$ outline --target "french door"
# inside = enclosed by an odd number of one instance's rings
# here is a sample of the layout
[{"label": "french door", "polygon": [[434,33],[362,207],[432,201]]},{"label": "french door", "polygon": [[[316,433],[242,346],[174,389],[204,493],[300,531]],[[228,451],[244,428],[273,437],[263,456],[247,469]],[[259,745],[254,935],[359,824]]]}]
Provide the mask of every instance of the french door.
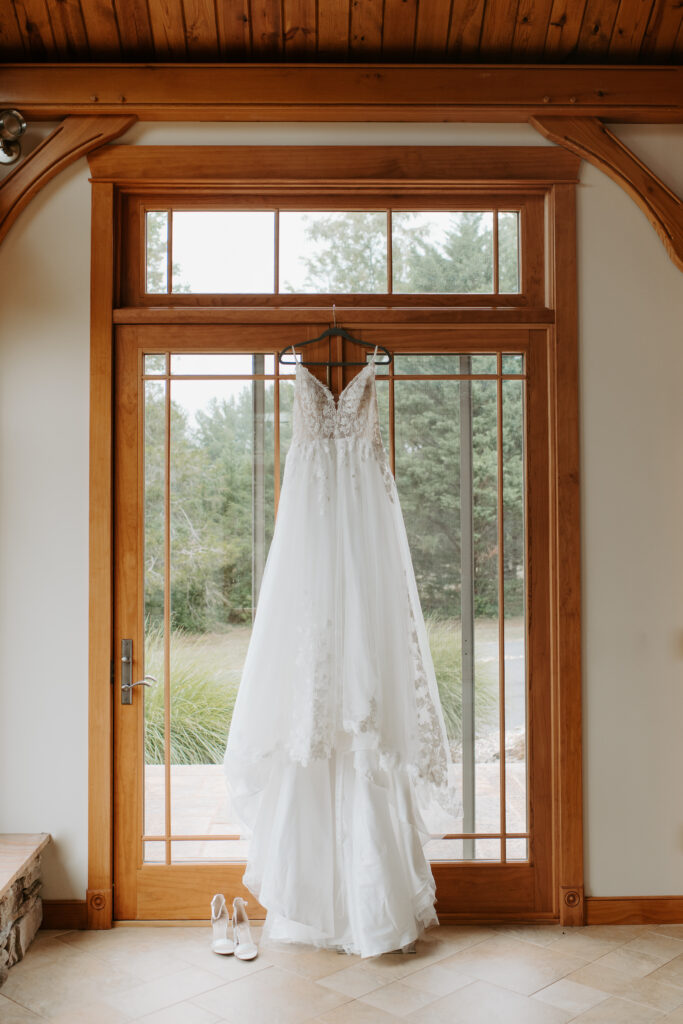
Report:
[{"label": "french door", "polygon": [[[115,421],[114,806],[114,918],[119,920],[204,919],[212,893],[245,894],[241,882],[249,841],[232,812],[222,770],[222,757],[273,529],[291,429],[294,367],[277,362],[282,347],[318,335],[328,323],[246,326],[120,326],[116,333]],[[552,732],[548,338],[545,329],[374,325],[353,330],[364,341],[385,346],[394,355],[390,365],[376,368],[382,435],[395,473],[453,757],[452,785],[462,795],[463,815],[454,821],[434,813],[428,850],[437,883],[438,912],[443,920],[524,918],[551,919],[558,914],[553,835],[556,827]],[[334,368],[327,383],[337,394],[357,368]],[[371,352],[346,342],[331,358],[364,359]],[[330,352],[321,346],[306,359],[327,360]]]}]

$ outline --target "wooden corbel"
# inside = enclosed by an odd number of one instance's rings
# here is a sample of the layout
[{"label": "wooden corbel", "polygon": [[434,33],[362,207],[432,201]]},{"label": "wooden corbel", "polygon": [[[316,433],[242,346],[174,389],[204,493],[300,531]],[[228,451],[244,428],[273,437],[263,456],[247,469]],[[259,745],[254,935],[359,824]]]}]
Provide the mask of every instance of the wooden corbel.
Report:
[{"label": "wooden corbel", "polygon": [[44,185],[67,166],[88,152],[122,135],[137,119],[133,116],[67,116],[60,125],[31,152],[0,184],[0,244],[17,217]]},{"label": "wooden corbel", "polygon": [[596,117],[572,118],[548,116],[532,116],[529,121],[542,135],[591,163],[620,185],[642,210],[663,242],[671,259],[679,269],[683,271],[683,202]]}]

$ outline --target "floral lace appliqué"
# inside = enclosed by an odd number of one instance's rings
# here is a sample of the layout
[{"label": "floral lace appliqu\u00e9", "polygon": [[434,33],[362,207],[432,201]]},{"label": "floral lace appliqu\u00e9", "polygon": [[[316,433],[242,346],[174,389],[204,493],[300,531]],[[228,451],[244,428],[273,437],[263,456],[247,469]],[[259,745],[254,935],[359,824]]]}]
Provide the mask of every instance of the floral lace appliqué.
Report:
[{"label": "floral lace appliqu\u00e9", "polygon": [[368,363],[344,388],[336,405],[332,392],[304,367],[298,364],[293,413],[293,434],[288,460],[294,463],[303,459],[312,464],[309,468],[313,478],[318,484],[319,507],[322,513],[327,509],[331,496],[331,488],[335,480],[334,465],[330,465],[330,460],[335,459],[337,465],[350,464],[355,459],[362,461],[373,459],[379,468],[386,491],[391,501],[395,501],[395,483],[381,438],[373,363]]}]

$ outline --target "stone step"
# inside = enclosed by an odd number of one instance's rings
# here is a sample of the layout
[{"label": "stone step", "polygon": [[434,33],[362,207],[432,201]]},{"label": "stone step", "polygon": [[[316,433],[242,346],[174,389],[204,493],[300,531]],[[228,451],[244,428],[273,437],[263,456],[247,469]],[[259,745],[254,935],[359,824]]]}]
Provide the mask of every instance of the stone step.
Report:
[{"label": "stone step", "polygon": [[0,833],[0,987],[7,978],[9,968],[24,956],[42,922],[42,902],[39,892],[42,886],[40,853],[51,839],[50,833],[27,834],[23,833]]}]

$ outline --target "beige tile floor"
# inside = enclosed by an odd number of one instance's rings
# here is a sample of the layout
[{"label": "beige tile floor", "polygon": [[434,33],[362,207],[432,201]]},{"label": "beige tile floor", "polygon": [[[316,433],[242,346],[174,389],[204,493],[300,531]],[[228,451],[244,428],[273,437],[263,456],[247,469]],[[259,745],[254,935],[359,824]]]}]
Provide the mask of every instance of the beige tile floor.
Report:
[{"label": "beige tile floor", "polygon": [[132,1020],[155,1024],[390,1024],[397,1021],[431,1024],[557,1024],[570,1021],[591,1024],[644,1024],[655,1021],[683,1024],[683,925],[566,928],[559,926],[442,926],[426,932],[415,955],[390,954],[369,960],[303,947],[263,945],[258,958],[249,963],[211,953],[208,927],[118,927],[104,932],[40,930],[25,959],[14,966],[0,992],[0,1023],[21,1024],[46,1020],[63,1024],[123,1024]]}]

